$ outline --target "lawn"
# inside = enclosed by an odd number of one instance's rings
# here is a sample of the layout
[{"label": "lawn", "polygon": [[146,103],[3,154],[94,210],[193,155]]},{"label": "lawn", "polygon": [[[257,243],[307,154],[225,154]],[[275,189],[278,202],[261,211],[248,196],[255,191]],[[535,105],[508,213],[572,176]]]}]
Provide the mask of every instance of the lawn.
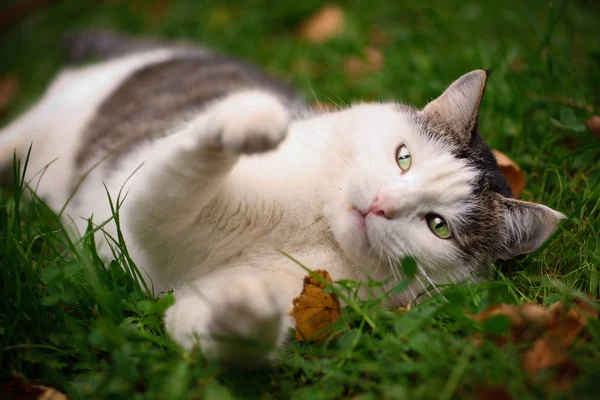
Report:
[{"label": "lawn", "polygon": [[[320,1],[215,1],[173,0],[89,1],[63,0],[41,9],[2,32],[0,39],[0,75],[17,74],[21,88],[0,119],[2,126],[33,102],[66,61],[59,45],[63,33],[82,27],[99,26],[128,32],[195,41],[252,60],[274,74],[289,78],[312,101],[342,105],[358,100],[395,100],[422,106],[462,74],[476,68],[492,69],[481,111],[480,130],[490,144],[513,158],[528,177],[522,199],[544,203],[569,217],[542,248],[528,256],[498,265],[494,281],[473,285],[457,284],[444,287],[442,295],[423,295],[423,301],[407,313],[384,311],[374,299],[353,299],[354,308],[344,309],[330,339],[310,344],[292,340],[273,365],[249,373],[206,362],[199,351],[185,352],[165,336],[160,317],[173,300],[170,295],[157,298],[132,279],[135,267],[125,252],[111,261],[97,258],[92,234],[79,239],[65,235],[57,216],[38,199],[25,200],[19,178],[13,191],[0,193],[0,392],[25,390],[14,379],[56,387],[72,398],[178,398],[410,399],[495,398],[531,399],[561,397],[586,400],[600,397],[600,322],[589,320],[585,339],[576,340],[568,349],[569,371],[550,369],[534,375],[523,369],[523,351],[532,343],[522,340],[499,346],[488,340],[481,344],[473,338],[489,333],[500,335],[509,330],[508,320],[500,317],[481,324],[470,317],[493,304],[536,302],[545,306],[577,297],[597,299],[600,292],[600,135],[587,129],[584,122],[600,111],[600,4],[593,1],[492,0],[488,1],[337,1],[346,14],[342,33],[323,44],[304,40],[296,34],[298,25],[322,6]],[[351,67],[375,52],[383,57],[361,69]],[[341,282],[337,289],[353,293],[354,282]],[[552,384],[569,381],[561,394]]]}]

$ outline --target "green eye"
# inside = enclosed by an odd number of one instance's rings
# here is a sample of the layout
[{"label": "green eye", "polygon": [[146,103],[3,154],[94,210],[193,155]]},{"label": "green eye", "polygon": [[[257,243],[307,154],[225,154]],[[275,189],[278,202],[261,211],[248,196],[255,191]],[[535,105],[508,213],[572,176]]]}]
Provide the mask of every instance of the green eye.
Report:
[{"label": "green eye", "polygon": [[410,168],[411,164],[411,156],[410,152],[406,146],[405,145],[401,145],[398,149],[397,154],[397,161],[398,165],[402,171],[406,171]]},{"label": "green eye", "polygon": [[451,232],[445,220],[439,216],[434,214],[431,214],[426,217],[427,219],[427,223],[431,231],[438,237],[443,239],[447,239],[451,237]]}]

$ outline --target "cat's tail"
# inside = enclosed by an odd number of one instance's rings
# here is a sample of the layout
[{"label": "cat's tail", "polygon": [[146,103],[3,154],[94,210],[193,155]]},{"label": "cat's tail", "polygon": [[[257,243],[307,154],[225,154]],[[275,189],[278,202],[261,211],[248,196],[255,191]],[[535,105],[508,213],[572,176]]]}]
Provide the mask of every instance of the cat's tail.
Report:
[{"label": "cat's tail", "polygon": [[72,62],[81,62],[92,58],[103,60],[111,59],[133,53],[158,49],[163,48],[179,48],[193,50],[191,49],[199,50],[198,46],[194,46],[189,43],[181,42],[166,41],[150,36],[135,36],[103,29],[86,29],[88,30],[76,31],[67,34],[63,37],[62,46],[66,53],[67,58]]}]

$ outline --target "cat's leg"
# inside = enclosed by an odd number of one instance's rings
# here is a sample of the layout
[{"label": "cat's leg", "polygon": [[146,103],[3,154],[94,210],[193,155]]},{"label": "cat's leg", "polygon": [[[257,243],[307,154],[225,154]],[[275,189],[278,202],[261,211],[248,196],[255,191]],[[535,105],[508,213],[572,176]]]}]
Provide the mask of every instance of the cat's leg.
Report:
[{"label": "cat's leg", "polygon": [[[151,147],[142,153],[139,162],[146,162],[133,176],[126,187],[127,197],[121,209],[122,222],[129,240],[142,253],[136,259],[153,281],[158,291],[165,290],[182,278],[176,270],[186,274],[186,269],[195,268],[211,255],[210,241],[214,238],[213,231],[214,227],[208,224],[196,223],[200,214],[210,206],[217,208],[229,204],[230,198],[216,198],[234,165],[242,154],[260,153],[273,149],[285,138],[290,120],[288,111],[274,95],[263,91],[245,91],[236,93],[216,102],[178,133],[154,142]],[[125,171],[111,189],[115,192],[130,173]],[[130,171],[140,165],[137,161],[131,160]],[[190,252],[190,241],[193,236],[195,248]]]},{"label": "cat's leg", "polygon": [[208,276],[180,290],[175,290],[176,304],[166,312],[165,323],[168,332],[174,340],[189,349],[199,343],[206,357],[246,367],[254,367],[267,358],[280,343],[284,342],[286,330],[292,326],[292,319],[286,314],[293,301],[289,296],[277,289],[276,283],[267,276],[250,268],[230,268]]}]

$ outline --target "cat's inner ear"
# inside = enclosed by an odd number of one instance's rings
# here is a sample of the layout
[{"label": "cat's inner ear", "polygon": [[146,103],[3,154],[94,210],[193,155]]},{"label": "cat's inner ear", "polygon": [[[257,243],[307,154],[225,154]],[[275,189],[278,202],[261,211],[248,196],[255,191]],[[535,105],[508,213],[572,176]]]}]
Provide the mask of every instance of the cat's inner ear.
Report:
[{"label": "cat's inner ear", "polygon": [[543,205],[500,196],[502,226],[500,234],[505,248],[505,254],[500,255],[502,259],[506,259],[535,250],[541,246],[555,230],[560,220],[566,218],[563,214]]},{"label": "cat's inner ear", "polygon": [[485,70],[475,70],[464,75],[458,79],[447,88],[442,95],[437,98],[426,105],[422,111],[425,117],[435,120],[437,124],[448,126],[454,133],[468,140],[471,136],[471,132],[477,121],[478,114],[486,83],[488,74]]}]

